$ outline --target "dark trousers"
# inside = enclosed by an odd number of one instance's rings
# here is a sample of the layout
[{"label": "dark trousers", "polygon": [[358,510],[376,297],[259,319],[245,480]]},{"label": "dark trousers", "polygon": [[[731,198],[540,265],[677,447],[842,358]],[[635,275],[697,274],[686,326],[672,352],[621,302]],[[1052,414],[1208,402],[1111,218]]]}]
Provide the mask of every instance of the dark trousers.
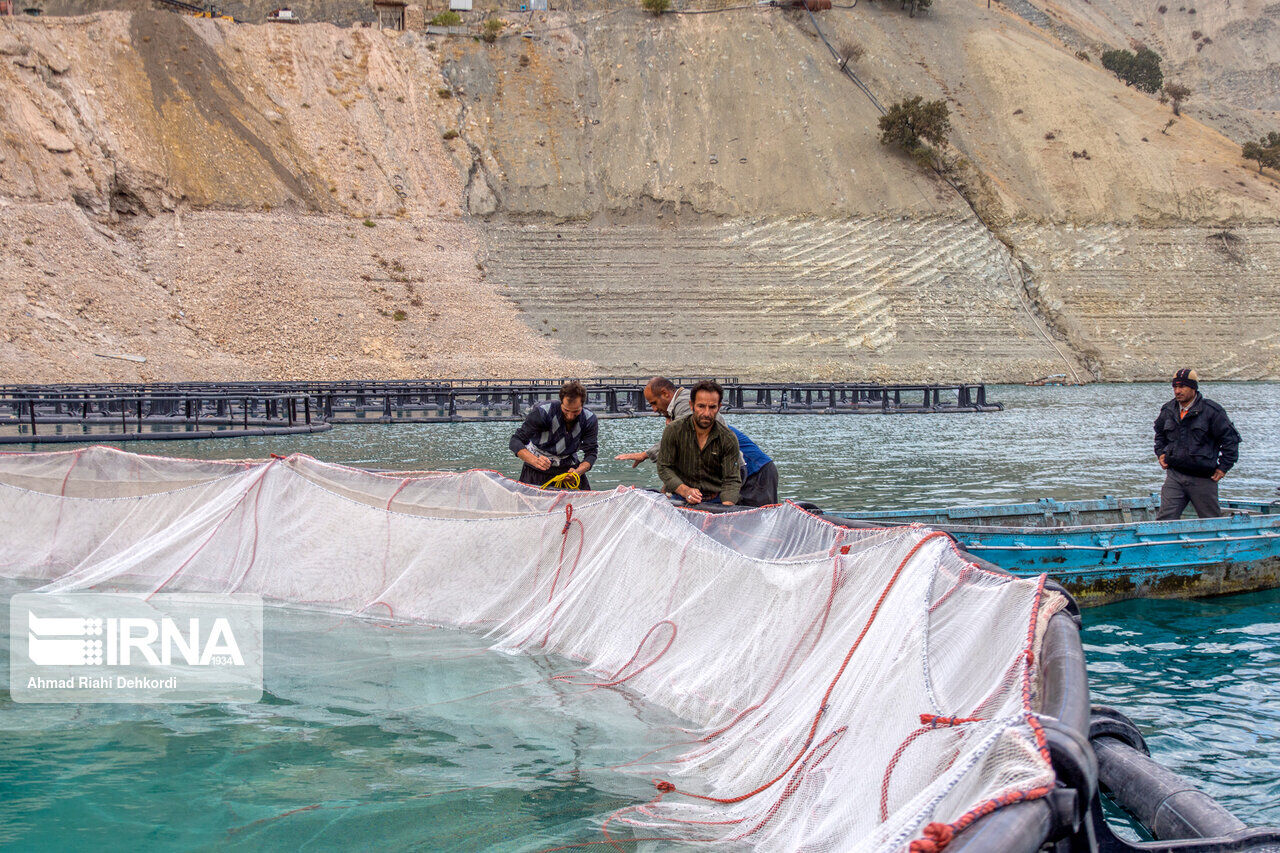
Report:
[{"label": "dark trousers", "polygon": [[[554,477],[572,470],[577,465],[554,466],[545,471],[541,471],[526,463],[524,463],[518,482],[540,487]],[[590,490],[587,477],[584,473],[581,477],[580,490]]]},{"label": "dark trousers", "polygon": [[770,461],[756,473],[744,479],[740,493],[739,504],[744,506],[759,507],[778,503],[778,471],[774,462]]},{"label": "dark trousers", "polygon": [[1161,506],[1156,520],[1171,520],[1180,518],[1189,502],[1194,508],[1199,518],[1218,517],[1222,515],[1218,499],[1218,484],[1209,477],[1199,477],[1168,469],[1161,493]]}]

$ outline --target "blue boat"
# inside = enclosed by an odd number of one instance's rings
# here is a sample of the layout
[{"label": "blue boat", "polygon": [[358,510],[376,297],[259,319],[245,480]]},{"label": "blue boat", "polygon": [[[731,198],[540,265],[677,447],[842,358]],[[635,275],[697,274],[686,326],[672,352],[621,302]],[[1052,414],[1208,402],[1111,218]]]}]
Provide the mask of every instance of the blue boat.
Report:
[{"label": "blue boat", "polygon": [[1132,598],[1183,598],[1261,590],[1280,586],[1280,501],[1223,501],[1224,517],[1157,521],[1159,494],[1148,497],[1073,501],[1042,499],[1032,503],[874,512],[828,512],[827,517],[891,525],[918,523],[948,531],[966,551],[1016,575],[1032,576],[1047,572],[1069,590],[1082,606],[1094,606]]}]

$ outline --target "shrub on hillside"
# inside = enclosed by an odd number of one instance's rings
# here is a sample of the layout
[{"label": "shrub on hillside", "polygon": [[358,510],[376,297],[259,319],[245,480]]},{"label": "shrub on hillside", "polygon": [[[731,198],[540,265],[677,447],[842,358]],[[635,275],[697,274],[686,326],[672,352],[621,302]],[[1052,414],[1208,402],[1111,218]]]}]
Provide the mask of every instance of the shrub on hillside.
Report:
[{"label": "shrub on hillside", "polygon": [[1101,59],[1103,67],[1111,71],[1127,84],[1147,93],[1154,93],[1160,90],[1163,80],[1163,74],[1160,68],[1161,57],[1145,46],[1140,46],[1136,53],[1126,50],[1111,50],[1103,52]]},{"label": "shrub on hillside", "polygon": [[836,50],[839,57],[840,67],[843,68],[852,62],[856,63],[864,56],[865,50],[861,44],[851,39],[846,38],[839,41],[836,46]]},{"label": "shrub on hillside", "polygon": [[462,18],[457,12],[451,11],[444,11],[434,16],[429,22],[430,25],[447,27],[460,26],[462,23]]},{"label": "shrub on hillside", "polygon": [[482,40],[488,43],[494,43],[501,32],[506,26],[506,22],[497,18],[490,18],[485,21],[482,27],[481,36]]},{"label": "shrub on hillside", "polygon": [[920,95],[892,104],[884,116],[879,119],[880,139],[882,144],[899,148],[909,153],[913,152],[926,141],[939,145],[943,145],[950,130],[949,111],[944,100],[924,102]]},{"label": "shrub on hillside", "polygon": [[641,0],[641,7],[646,11],[658,17],[670,9],[671,4],[671,0]]},{"label": "shrub on hillside", "polygon": [[1274,131],[1261,138],[1259,142],[1246,142],[1242,147],[1243,158],[1257,161],[1260,173],[1264,167],[1280,171],[1280,134]]},{"label": "shrub on hillside", "polygon": [[1184,85],[1177,83],[1168,83],[1163,90],[1164,94],[1171,103],[1171,107],[1174,115],[1181,115],[1180,109],[1183,102],[1191,96],[1192,92],[1190,88]]}]

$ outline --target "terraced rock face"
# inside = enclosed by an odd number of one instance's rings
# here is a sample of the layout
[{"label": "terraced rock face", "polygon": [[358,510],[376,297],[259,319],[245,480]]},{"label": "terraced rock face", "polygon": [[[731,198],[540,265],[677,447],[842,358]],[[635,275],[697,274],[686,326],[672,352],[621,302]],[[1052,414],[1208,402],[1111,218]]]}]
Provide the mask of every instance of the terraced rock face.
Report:
[{"label": "terraced rock face", "polygon": [[1280,374],[1280,253],[1280,226],[1147,228],[1097,225],[1075,228],[1023,223],[1011,228],[1011,234],[1030,270],[1039,299],[1049,316],[1059,319],[1073,350],[1091,359],[1102,379],[1166,378],[1180,367],[1193,363],[1201,375],[1224,379],[1273,379]]},{"label": "terraced rock face", "polygon": [[489,231],[488,265],[535,328],[560,339],[566,355],[594,360],[607,372],[733,372],[762,379],[804,376],[836,380],[1006,380],[1070,370],[1027,308],[1007,250],[972,218],[891,218],[738,222],[663,229],[644,225],[602,227],[577,224],[498,226]]}]

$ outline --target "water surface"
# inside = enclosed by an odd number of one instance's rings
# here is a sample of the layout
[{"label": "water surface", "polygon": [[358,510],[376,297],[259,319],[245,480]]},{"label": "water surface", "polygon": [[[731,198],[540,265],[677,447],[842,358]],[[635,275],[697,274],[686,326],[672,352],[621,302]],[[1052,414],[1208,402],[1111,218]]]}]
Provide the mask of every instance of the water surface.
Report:
[{"label": "water surface", "polygon": [[550,677],[577,667],[561,658],[488,652],[483,638],[452,630],[371,622],[269,607],[264,613],[264,697],[255,704],[161,705],[19,704],[0,698],[0,848],[30,851],[106,850],[534,850],[601,839],[600,825],[611,813],[652,797],[649,779],[613,769],[649,751],[688,739],[676,717],[615,690],[589,691]]}]

